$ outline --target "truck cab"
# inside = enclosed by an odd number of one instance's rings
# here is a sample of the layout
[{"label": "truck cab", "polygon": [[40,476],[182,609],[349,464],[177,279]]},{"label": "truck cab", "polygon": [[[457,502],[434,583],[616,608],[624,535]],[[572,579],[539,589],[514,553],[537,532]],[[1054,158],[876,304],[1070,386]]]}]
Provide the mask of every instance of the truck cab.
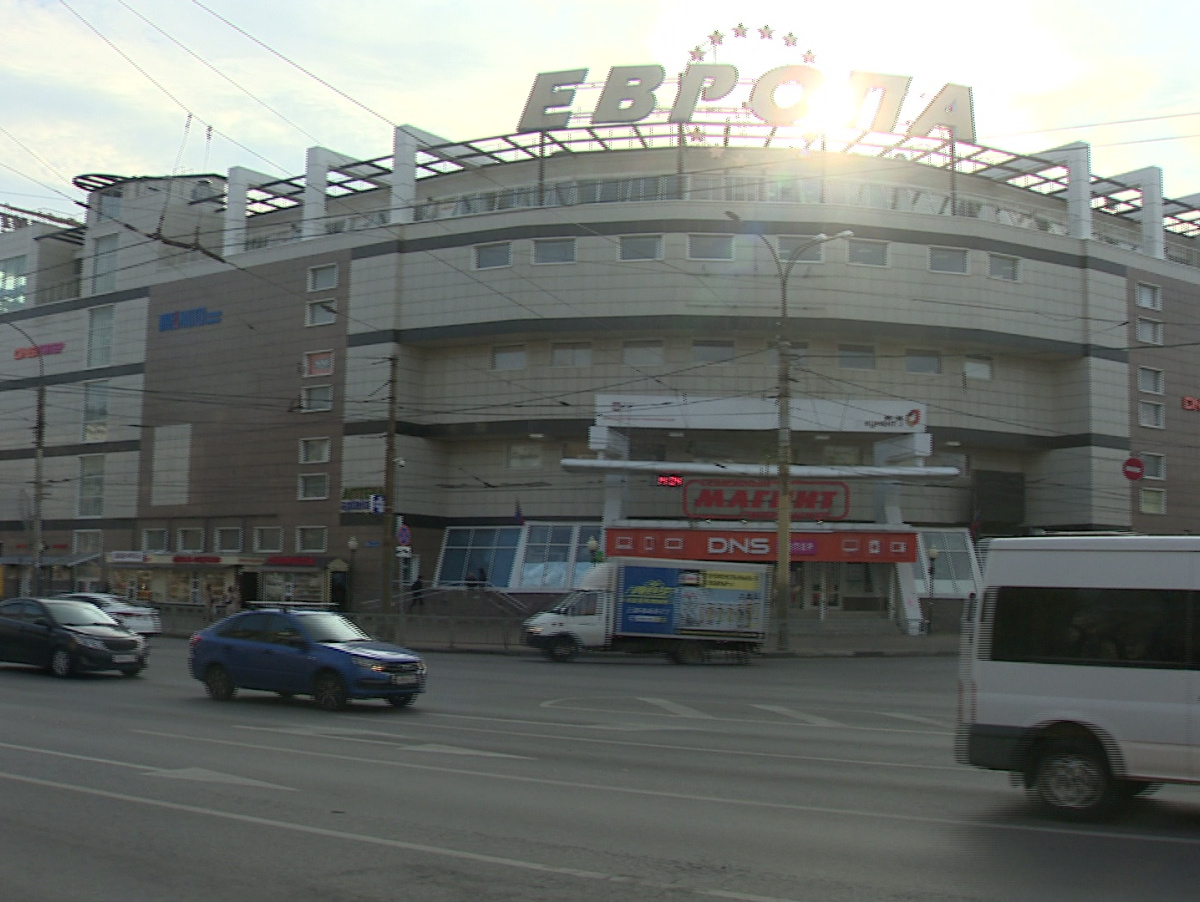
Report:
[{"label": "truck cab", "polygon": [[605,563],[599,565],[585,575],[579,588],[572,592],[550,609],[530,617],[524,624],[526,643],[541,650],[550,660],[563,661],[572,660],[582,648],[600,648],[606,646],[611,636],[612,593],[610,588],[612,565]]}]

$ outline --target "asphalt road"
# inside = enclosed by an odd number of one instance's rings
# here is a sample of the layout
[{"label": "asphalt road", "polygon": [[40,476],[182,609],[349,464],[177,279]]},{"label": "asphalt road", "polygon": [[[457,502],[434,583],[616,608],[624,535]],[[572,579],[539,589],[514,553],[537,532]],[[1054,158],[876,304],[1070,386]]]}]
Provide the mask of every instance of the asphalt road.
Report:
[{"label": "asphalt road", "polygon": [[950,658],[766,659],[751,665],[672,666],[657,659],[598,657],[558,666],[530,656],[430,654],[430,690],[409,710],[366,701],[339,715],[320,712],[307,700],[244,692],[231,703],[212,703],[185,672],[186,641],[163,638],[142,678],[94,675],[61,682],[34,670],[0,665],[0,899],[4,902],[131,902],[166,899],[217,902],[440,900],[849,900],[1195,900],[1200,882],[1200,788],[1166,788],[1116,824],[1076,827],[1037,820],[1004,776],[959,767],[951,760],[956,663]]}]

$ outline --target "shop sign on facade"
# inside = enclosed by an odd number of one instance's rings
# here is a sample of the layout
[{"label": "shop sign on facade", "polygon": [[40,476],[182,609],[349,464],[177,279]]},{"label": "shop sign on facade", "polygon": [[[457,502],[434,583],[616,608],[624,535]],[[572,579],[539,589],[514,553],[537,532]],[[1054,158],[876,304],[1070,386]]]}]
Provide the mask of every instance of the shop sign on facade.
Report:
[{"label": "shop sign on facade", "polygon": [[[761,480],[706,479],[690,479],[684,481],[684,515],[690,518],[705,519],[769,520],[777,517],[779,493],[777,488]],[[792,482],[791,489],[793,520],[844,520],[849,514],[849,488],[845,482]]]},{"label": "shop sign on facade", "polygon": [[[737,98],[740,82],[737,68],[727,64],[692,64],[683,73],[667,121],[674,124],[692,123],[700,104],[725,101],[723,109],[735,104],[771,126],[789,126],[802,121],[818,106],[826,78],[818,69],[807,65],[787,65],[770,70],[754,81],[747,98]],[[638,123],[662,108],[655,94],[666,79],[666,69],[659,64],[612,67],[589,119],[591,125]],[[863,124],[864,115],[871,118],[865,130],[895,134],[912,77],[855,71],[849,74],[847,86],[850,102],[843,122],[833,123],[834,128]],[[577,88],[586,83],[587,68],[538,74],[518,126],[518,132],[536,132],[569,127]],[[972,89],[964,85],[946,84],[910,123],[905,123],[904,133],[923,138],[939,128],[949,128],[960,140],[975,141]],[[801,89],[798,101],[781,106],[777,90],[786,86]],[[709,110],[711,116],[723,110]]]},{"label": "shop sign on facade", "polygon": [[[605,531],[606,553],[610,556],[679,559],[775,562],[776,537],[774,532],[720,529],[671,529],[608,527]],[[911,563],[917,560],[917,534],[908,532],[835,531],[815,533],[792,533],[790,540],[791,559],[796,561]]]}]

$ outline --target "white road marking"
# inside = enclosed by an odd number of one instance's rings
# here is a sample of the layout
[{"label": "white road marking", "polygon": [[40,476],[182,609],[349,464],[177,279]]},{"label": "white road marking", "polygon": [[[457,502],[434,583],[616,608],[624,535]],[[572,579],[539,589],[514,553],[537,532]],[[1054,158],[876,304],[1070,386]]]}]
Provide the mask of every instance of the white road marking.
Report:
[{"label": "white road marking", "polygon": [[831,727],[846,727],[846,724],[816,715],[803,712],[782,706],[756,704],[751,707],[787,716],[812,726]]},{"label": "white road marking", "polygon": [[377,745],[385,745],[391,748],[403,751],[430,752],[439,754],[499,758],[518,760],[537,760],[530,757],[448,745],[431,743],[409,744],[399,741],[402,737],[384,732],[361,730],[338,730],[263,727],[254,725],[239,725],[237,729],[260,732],[323,738]]},{"label": "white road marking", "polygon": [[645,697],[639,697],[639,700],[668,712],[672,716],[702,719],[715,719],[713,716],[693,708],[664,699]]},{"label": "white road marking", "polygon": [[943,730],[952,729],[952,725],[943,720],[939,720],[932,718],[916,715],[894,712],[870,712],[881,716],[898,719],[909,722],[925,724],[933,726]]},{"label": "white road marking", "polygon": [[146,772],[146,776],[202,782],[249,786],[287,791],[297,791],[293,788],[200,768],[185,768],[170,770],[151,770]]}]

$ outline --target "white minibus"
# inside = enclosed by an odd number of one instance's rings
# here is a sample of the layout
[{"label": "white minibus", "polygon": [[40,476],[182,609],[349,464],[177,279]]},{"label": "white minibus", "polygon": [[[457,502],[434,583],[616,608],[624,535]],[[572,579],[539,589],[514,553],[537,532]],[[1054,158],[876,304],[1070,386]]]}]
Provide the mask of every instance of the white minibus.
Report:
[{"label": "white minibus", "polygon": [[1035,802],[1047,812],[1071,820],[1093,819],[1114,811],[1122,803],[1163,783],[1200,783],[1200,536],[1050,536],[993,540],[987,552],[982,599],[971,599],[964,611],[960,669],[957,757],[961,763],[1017,774]]}]

